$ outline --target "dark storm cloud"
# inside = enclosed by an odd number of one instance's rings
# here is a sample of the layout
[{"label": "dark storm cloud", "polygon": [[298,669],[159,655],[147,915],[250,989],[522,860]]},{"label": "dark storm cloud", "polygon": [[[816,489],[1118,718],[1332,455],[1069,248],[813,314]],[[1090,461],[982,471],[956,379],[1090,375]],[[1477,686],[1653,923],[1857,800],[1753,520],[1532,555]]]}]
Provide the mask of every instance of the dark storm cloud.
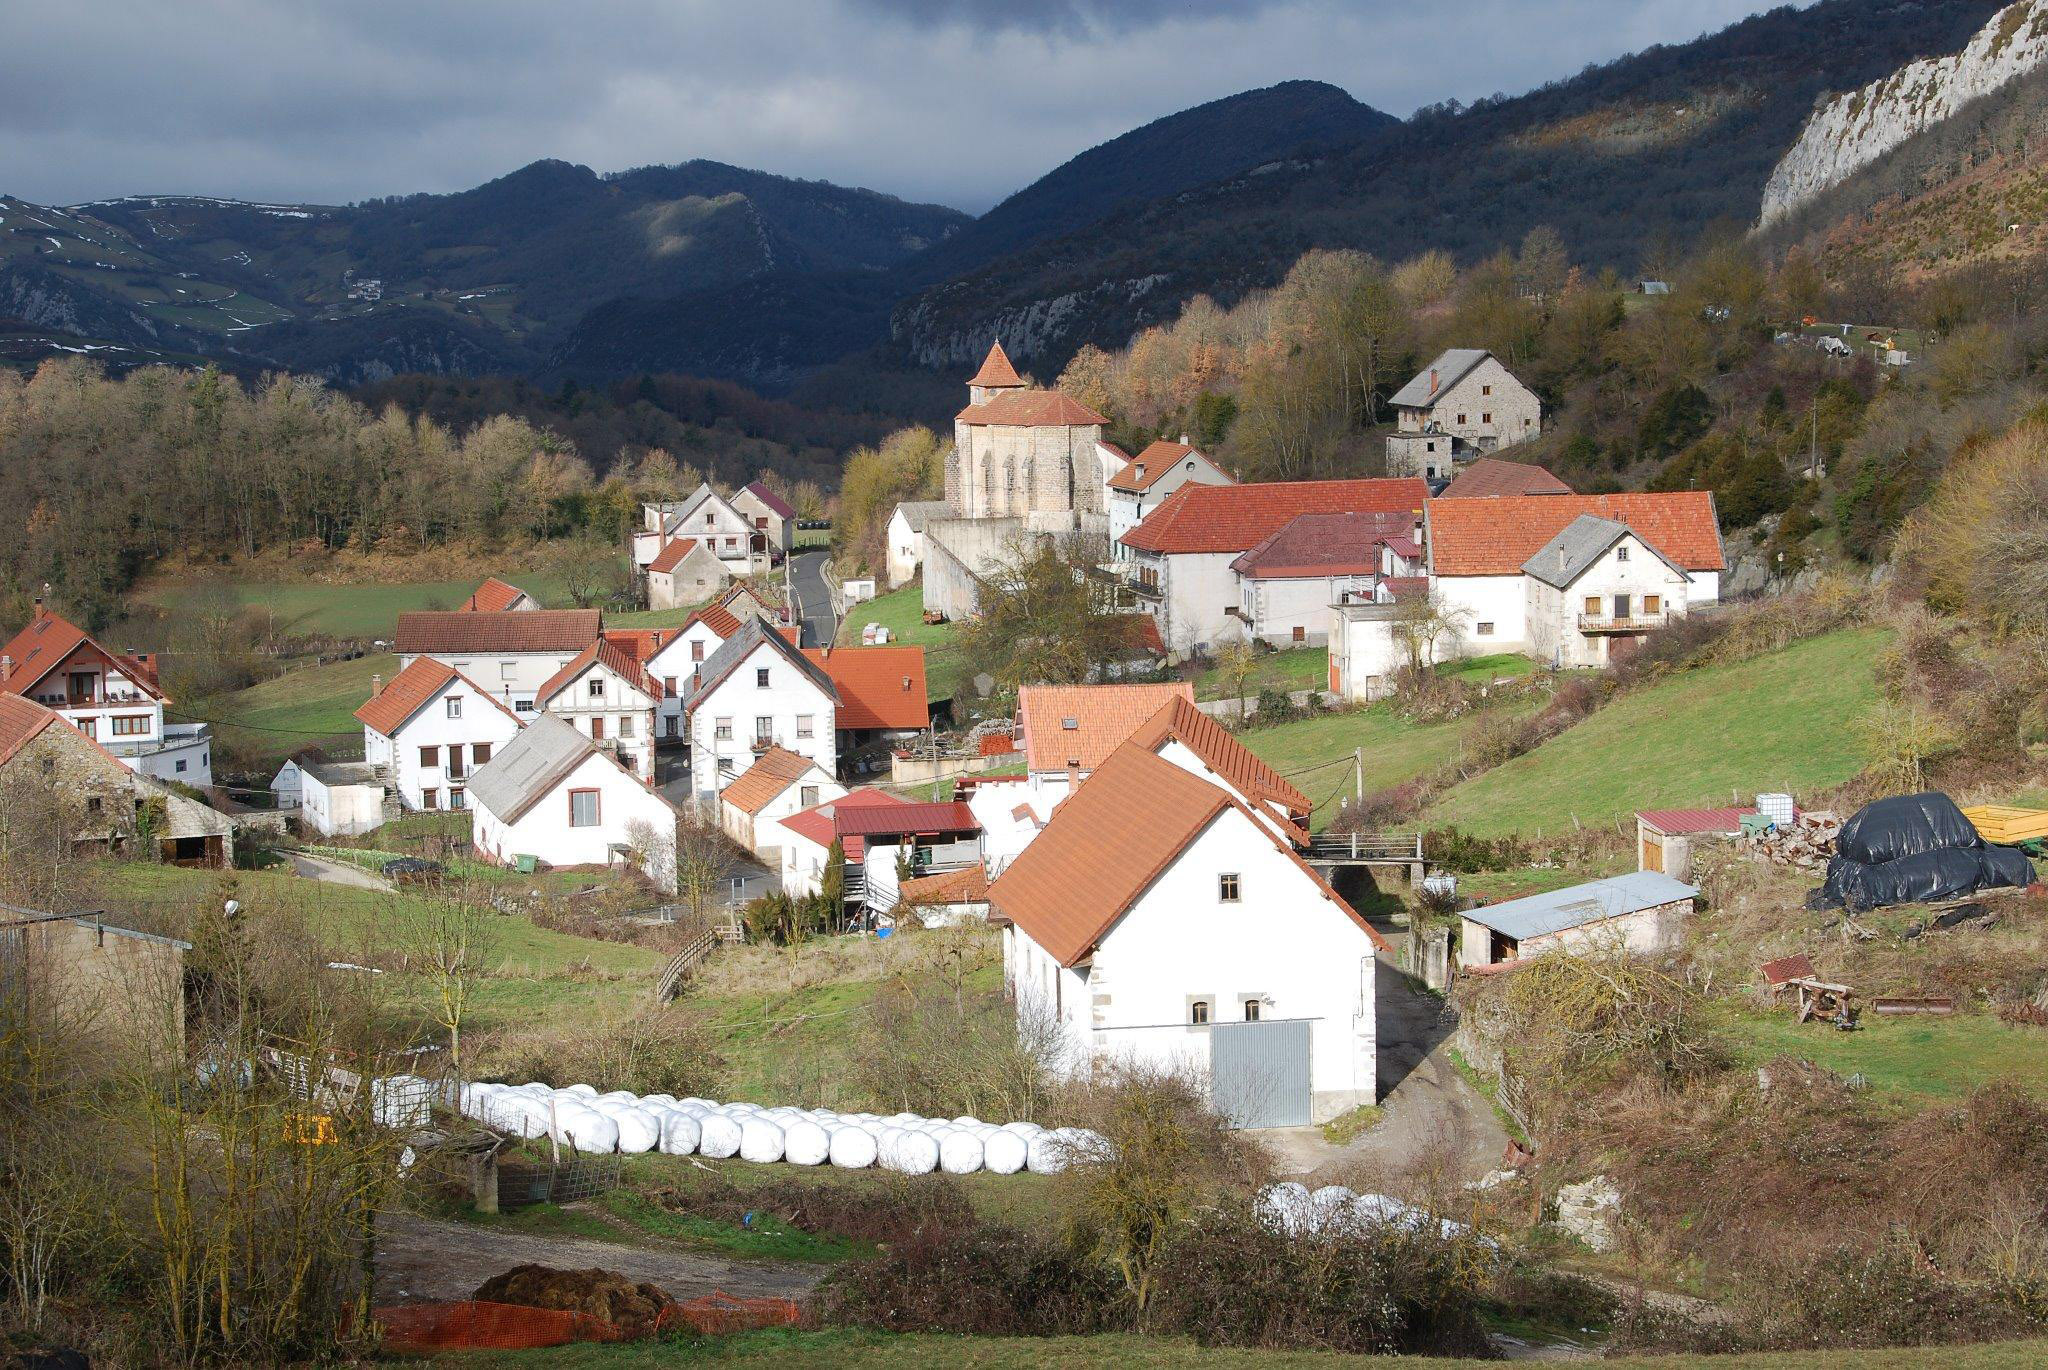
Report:
[{"label": "dark storm cloud", "polygon": [[1759,8],[1757,0],[916,0],[621,0],[568,6],[534,0],[185,0],[93,0],[93,4],[0,4],[0,191],[50,203],[166,191],[331,202],[473,185],[545,156],[607,169],[701,157],[981,209],[1081,150],[1153,118],[1227,94],[1297,77],[1325,80],[1397,115],[1440,99],[1518,90],[1654,42],[1683,41]]}]

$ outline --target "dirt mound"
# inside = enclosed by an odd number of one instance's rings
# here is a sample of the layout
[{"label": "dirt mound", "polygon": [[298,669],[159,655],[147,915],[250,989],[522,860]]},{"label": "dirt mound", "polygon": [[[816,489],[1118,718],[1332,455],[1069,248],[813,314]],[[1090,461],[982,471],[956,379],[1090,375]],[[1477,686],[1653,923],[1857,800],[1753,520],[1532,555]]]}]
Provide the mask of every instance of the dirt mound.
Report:
[{"label": "dirt mound", "polygon": [[600,1269],[562,1270],[535,1264],[522,1264],[484,1282],[471,1296],[478,1301],[582,1313],[612,1324],[627,1340],[652,1335],[665,1312],[674,1301],[665,1290],[651,1283],[635,1283],[620,1273]]}]

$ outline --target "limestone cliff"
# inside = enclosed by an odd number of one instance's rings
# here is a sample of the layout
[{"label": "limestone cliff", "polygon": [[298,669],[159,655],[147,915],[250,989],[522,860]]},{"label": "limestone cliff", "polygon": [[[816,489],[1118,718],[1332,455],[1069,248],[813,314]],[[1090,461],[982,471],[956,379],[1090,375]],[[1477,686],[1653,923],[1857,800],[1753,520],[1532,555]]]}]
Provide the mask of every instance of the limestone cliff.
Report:
[{"label": "limestone cliff", "polygon": [[1950,55],[1913,61],[1886,78],[1822,102],[1768,180],[1762,199],[1761,224],[1770,224],[1925,129],[1950,117],[1971,101],[1994,92],[2048,60],[2048,0],[2019,0],[1994,14],[1963,49]]}]

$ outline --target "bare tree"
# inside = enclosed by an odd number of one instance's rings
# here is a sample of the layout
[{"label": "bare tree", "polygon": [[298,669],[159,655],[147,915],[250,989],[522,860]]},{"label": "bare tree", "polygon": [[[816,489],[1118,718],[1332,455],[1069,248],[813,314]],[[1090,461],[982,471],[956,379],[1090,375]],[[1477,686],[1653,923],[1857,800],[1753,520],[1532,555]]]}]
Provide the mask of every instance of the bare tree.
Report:
[{"label": "bare tree", "polygon": [[499,940],[493,913],[478,891],[465,889],[450,897],[435,897],[398,901],[397,945],[412,972],[425,980],[434,994],[435,1020],[448,1032],[451,1064],[460,1069],[461,1029],[474,985],[492,969]]},{"label": "bare tree", "polygon": [[1458,631],[1466,616],[1465,611],[1447,606],[1434,592],[1426,596],[1399,602],[1390,625],[1391,635],[1407,657],[1407,668],[1413,674],[1419,674],[1436,663],[1439,645],[1445,637]]}]

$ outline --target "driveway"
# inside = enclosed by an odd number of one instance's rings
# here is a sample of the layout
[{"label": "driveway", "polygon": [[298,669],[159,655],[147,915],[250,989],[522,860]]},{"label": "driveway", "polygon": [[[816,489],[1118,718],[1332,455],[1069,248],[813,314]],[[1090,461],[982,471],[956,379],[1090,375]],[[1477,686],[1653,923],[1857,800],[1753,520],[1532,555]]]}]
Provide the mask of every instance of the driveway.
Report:
[{"label": "driveway", "polygon": [[1453,1021],[1439,998],[1419,988],[1382,956],[1377,962],[1378,1070],[1383,1120],[1343,1147],[1328,1142],[1318,1128],[1267,1129],[1253,1133],[1274,1155],[1282,1171],[1320,1183],[1340,1182],[1363,1173],[1366,1177],[1430,1172],[1454,1183],[1474,1181],[1499,1166],[1508,1138],[1490,1104],[1466,1081],[1449,1058]]},{"label": "driveway", "polygon": [[298,852],[292,852],[288,855],[294,874],[321,882],[392,893],[394,887],[388,880],[348,864]]},{"label": "driveway", "polygon": [[798,614],[803,627],[803,646],[829,646],[836,635],[837,625],[824,572],[828,554],[820,549],[791,556],[789,563],[789,576]]},{"label": "driveway", "polygon": [[740,1297],[803,1297],[823,1277],[824,1267],[789,1263],[740,1261],[650,1239],[628,1243],[509,1232],[482,1225],[400,1214],[382,1219],[375,1291],[379,1302],[467,1300],[480,1284],[516,1265],[530,1263],[571,1270],[597,1268],[616,1271],[636,1282],[652,1282],[680,1300],[718,1291]]}]

